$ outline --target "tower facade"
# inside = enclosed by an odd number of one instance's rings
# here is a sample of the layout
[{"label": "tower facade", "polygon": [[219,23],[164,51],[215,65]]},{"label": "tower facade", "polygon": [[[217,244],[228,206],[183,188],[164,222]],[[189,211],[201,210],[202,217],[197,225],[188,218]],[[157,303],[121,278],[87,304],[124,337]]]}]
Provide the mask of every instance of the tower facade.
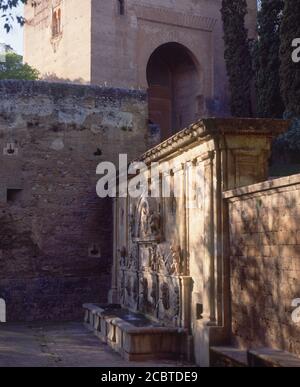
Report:
[{"label": "tower facade", "polygon": [[[25,61],[39,70],[45,79],[69,81],[128,88],[141,88],[149,90],[149,109],[150,121],[160,126],[164,137],[168,137],[173,132],[191,123],[200,117],[211,116],[223,116],[228,114],[228,88],[224,55],[223,33],[220,9],[222,0],[80,0],[80,7],[77,0],[40,0],[36,7],[26,6],[25,16],[28,21],[25,27]],[[257,7],[256,0],[248,0],[249,10],[247,18],[249,37],[255,36]]]}]

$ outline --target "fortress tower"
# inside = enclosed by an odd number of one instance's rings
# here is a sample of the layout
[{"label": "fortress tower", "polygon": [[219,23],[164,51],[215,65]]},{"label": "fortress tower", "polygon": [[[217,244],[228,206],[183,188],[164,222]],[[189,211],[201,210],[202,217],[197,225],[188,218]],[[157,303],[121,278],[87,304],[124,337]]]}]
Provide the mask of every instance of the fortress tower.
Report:
[{"label": "fortress tower", "polygon": [[[80,0],[38,0],[36,8],[28,4],[25,8],[25,16],[28,21],[25,27],[25,61],[39,70],[44,78],[128,88],[141,88],[149,90],[149,110],[150,120],[161,127],[163,137],[167,137],[177,130],[191,123],[201,116],[223,116],[228,114],[228,91],[224,55],[222,22],[220,12],[221,0]],[[255,0],[248,0],[249,10],[246,22],[250,37],[255,36],[257,4]]]}]

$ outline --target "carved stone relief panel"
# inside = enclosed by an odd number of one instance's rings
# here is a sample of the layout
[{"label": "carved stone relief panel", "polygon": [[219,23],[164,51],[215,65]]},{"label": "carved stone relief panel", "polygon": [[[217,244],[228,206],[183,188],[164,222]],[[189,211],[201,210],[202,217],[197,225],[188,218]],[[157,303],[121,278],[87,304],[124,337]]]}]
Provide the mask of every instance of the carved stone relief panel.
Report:
[{"label": "carved stone relief panel", "polygon": [[128,268],[132,270],[138,270],[139,268],[139,246],[135,243],[131,245],[131,247],[129,257],[129,263]]},{"label": "carved stone relief panel", "polygon": [[156,275],[148,273],[144,273],[141,278],[140,281],[139,307],[139,311],[151,317],[157,318],[158,304],[159,298],[158,283],[158,279]]},{"label": "carved stone relief panel", "polygon": [[133,272],[124,270],[121,274],[121,287],[120,294],[121,302],[122,306],[123,306],[131,310],[136,311],[138,310],[139,294],[139,278],[138,274]]},{"label": "carved stone relief panel", "polygon": [[156,252],[157,256],[157,260],[159,263],[159,273],[163,275],[170,276],[178,276],[187,275],[186,270],[186,261],[183,254],[181,247],[175,242],[170,244],[166,243],[157,247]]},{"label": "carved stone relief panel", "polygon": [[147,198],[143,197],[135,203],[131,203],[129,219],[130,219],[130,228],[129,232],[131,239],[135,242],[159,242],[162,238],[162,214],[161,207],[159,201],[153,198]]},{"label": "carved stone relief panel", "polygon": [[180,279],[175,277],[161,277],[161,282],[159,290],[160,294],[159,312],[158,316],[159,320],[164,322],[167,325],[178,326],[180,323],[180,307],[181,301],[180,288]]},{"label": "carved stone relief panel", "polygon": [[[171,183],[171,197],[166,199],[142,197],[136,199],[130,198],[128,203],[127,224],[127,243],[119,249],[119,265],[121,272],[120,278],[121,284],[120,289],[121,305],[131,310],[140,312],[152,319],[168,326],[180,326],[180,308],[181,303],[180,286],[181,277],[187,275],[187,269],[186,259],[181,246],[180,239],[177,235],[178,230],[177,217],[177,207],[181,202],[177,203],[174,193],[173,185]],[[165,234],[165,226],[168,227],[168,235]]]}]

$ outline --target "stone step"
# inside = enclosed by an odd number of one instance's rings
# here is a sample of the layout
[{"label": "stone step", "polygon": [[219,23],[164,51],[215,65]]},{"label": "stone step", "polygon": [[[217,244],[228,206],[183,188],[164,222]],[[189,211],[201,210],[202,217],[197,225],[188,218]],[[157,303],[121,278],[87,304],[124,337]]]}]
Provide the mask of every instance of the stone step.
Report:
[{"label": "stone step", "polygon": [[264,348],[260,349],[248,350],[248,362],[250,367],[257,367],[290,368],[296,368],[300,367],[300,358],[288,352],[269,348]]},{"label": "stone step", "polygon": [[300,359],[291,353],[270,348],[264,348],[245,350],[230,346],[226,347],[211,347],[210,352],[211,367],[249,367],[284,368],[291,368],[300,367]]},{"label": "stone step", "polygon": [[190,352],[190,341],[186,331],[182,329],[165,327],[149,320],[140,314],[133,313],[118,306],[114,305],[106,305],[104,306],[92,304],[84,304],[83,306],[85,313],[84,323],[101,341],[107,344],[114,350],[122,355],[124,359],[131,361],[142,361],[160,359],[180,359],[184,360],[189,359],[188,353]]},{"label": "stone step", "polygon": [[212,367],[248,367],[247,350],[242,350],[238,348],[227,346],[229,347],[210,347],[210,362]]}]

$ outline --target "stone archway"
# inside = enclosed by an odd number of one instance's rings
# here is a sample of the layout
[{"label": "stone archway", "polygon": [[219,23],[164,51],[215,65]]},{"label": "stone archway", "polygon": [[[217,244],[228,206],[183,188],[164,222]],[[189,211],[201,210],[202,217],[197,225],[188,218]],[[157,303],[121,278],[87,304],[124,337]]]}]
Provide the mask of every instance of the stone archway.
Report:
[{"label": "stone archway", "polygon": [[149,118],[151,123],[159,125],[161,132],[162,139],[167,138],[195,121],[202,113],[204,101],[201,100],[200,91],[201,86],[200,84],[199,67],[195,58],[188,48],[178,43],[173,42],[164,44],[157,48],[150,57],[147,66],[147,75],[149,102]]},{"label": "stone archway", "polygon": [[6,321],[6,304],[5,300],[0,298],[0,323],[5,323]]}]

